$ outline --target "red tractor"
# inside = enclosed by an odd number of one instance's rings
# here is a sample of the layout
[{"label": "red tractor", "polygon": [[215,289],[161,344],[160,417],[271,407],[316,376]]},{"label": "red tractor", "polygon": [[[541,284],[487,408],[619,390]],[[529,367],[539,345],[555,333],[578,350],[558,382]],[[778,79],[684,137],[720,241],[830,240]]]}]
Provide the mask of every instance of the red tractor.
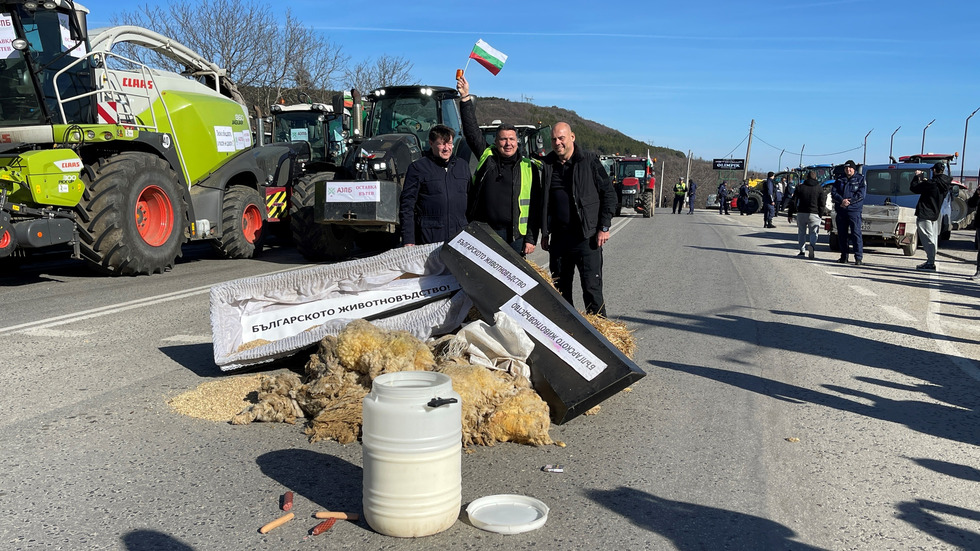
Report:
[{"label": "red tractor", "polygon": [[621,216],[623,208],[633,209],[645,218],[651,217],[654,206],[654,198],[655,178],[653,174],[653,164],[655,160],[647,158],[632,156],[617,158],[615,165],[615,173],[613,177],[613,184],[616,190],[617,196],[616,216]]}]

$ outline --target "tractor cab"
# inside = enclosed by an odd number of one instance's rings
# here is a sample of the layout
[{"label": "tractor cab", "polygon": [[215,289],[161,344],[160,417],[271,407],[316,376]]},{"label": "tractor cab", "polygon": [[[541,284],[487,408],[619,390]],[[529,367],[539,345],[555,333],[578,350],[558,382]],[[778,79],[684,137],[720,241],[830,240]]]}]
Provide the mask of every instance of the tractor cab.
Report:
[{"label": "tractor cab", "polygon": [[[88,63],[74,63],[88,54],[88,42],[86,22],[87,9],[63,0],[45,2],[17,0],[0,2],[0,45],[0,96],[3,100],[0,110],[0,127],[5,128],[61,124],[85,124],[94,122],[94,98],[87,94],[95,90],[92,70]],[[16,136],[6,135],[5,143],[20,141]]]},{"label": "tractor cab", "polygon": [[350,112],[345,108],[343,114],[336,114],[334,106],[321,103],[307,103],[290,105],[275,104],[270,109],[272,116],[272,132],[271,137],[273,143],[307,143],[310,150],[308,162],[318,167],[335,166],[339,165],[346,150],[345,139],[345,129],[350,127]]},{"label": "tractor cab", "polygon": [[456,100],[459,96],[455,89],[444,87],[416,86],[392,86],[374,90],[364,99],[369,113],[362,130],[359,113],[353,116],[353,141],[344,158],[342,172],[344,177],[361,180],[378,179],[401,182],[409,165],[430,149],[427,133],[439,123],[452,128],[456,135],[454,154],[472,164],[476,162],[461,135],[460,116]]},{"label": "tractor cab", "polygon": [[[551,126],[538,127],[530,124],[514,124],[517,130],[519,151],[522,156],[538,159],[542,158],[552,151],[551,142]],[[497,128],[503,122],[495,120],[488,125],[480,125],[481,130],[487,145],[495,144]]]}]

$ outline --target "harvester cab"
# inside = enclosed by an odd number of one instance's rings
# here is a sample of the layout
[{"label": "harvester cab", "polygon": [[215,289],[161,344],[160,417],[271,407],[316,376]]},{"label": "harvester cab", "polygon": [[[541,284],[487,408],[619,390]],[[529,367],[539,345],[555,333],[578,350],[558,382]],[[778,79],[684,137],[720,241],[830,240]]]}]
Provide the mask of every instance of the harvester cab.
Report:
[{"label": "harvester cab", "polygon": [[628,156],[615,159],[615,174],[613,182],[618,198],[615,214],[621,217],[623,208],[631,209],[640,214],[646,219],[652,216],[654,204],[654,189],[655,185],[654,168],[655,159],[633,156]]},{"label": "harvester cab", "polygon": [[453,88],[424,86],[392,86],[373,90],[364,100],[364,107],[370,113],[362,126],[360,97],[355,92],[352,137],[342,163],[336,175],[322,175],[303,185],[312,185],[315,198],[311,218],[300,212],[293,232],[300,252],[310,260],[341,259],[349,257],[359,236],[368,248],[389,247],[396,245],[400,194],[408,166],[429,150],[428,133],[438,123],[452,128],[456,135],[454,154],[474,166],[477,161],[461,137],[459,108],[457,104],[458,92]]},{"label": "harvester cab", "polygon": [[[70,1],[0,0],[0,24],[8,50],[0,52],[0,194],[0,257],[51,247],[71,247],[72,254],[105,274],[132,275],[161,272],[173,266],[186,239],[209,239],[218,253],[229,258],[251,257],[261,249],[263,227],[267,217],[261,189],[290,180],[295,154],[289,146],[253,149],[249,122],[240,92],[222,69],[176,41],[149,30],[128,26],[112,27],[88,39],[85,8]],[[118,51],[147,49],[186,68],[181,74],[152,67]]]}]

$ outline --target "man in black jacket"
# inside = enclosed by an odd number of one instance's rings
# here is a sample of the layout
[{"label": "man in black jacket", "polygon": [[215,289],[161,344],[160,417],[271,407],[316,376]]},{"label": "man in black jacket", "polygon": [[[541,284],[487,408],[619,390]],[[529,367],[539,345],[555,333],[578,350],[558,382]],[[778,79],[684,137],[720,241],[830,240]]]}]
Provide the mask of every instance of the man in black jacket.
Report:
[{"label": "man in black jacket", "polygon": [[466,215],[467,191],[470,179],[469,165],[466,161],[453,156],[455,131],[444,125],[435,125],[428,134],[429,150],[424,153],[422,158],[412,163],[407,170],[400,200],[399,214],[403,245],[408,246],[443,242],[456,235],[467,223]]},{"label": "man in black jacket", "polygon": [[[560,122],[554,125],[552,135],[553,152],[545,157],[542,175],[543,190],[539,214],[534,220],[539,223],[543,248],[549,252],[551,276],[560,294],[571,304],[574,272],[577,266],[580,275],[586,313],[606,316],[606,306],[602,292],[602,247],[610,237],[610,226],[617,199],[616,194],[597,156],[574,145],[575,136],[567,122]],[[531,235],[537,235],[534,227]]]},{"label": "man in black jacket", "polygon": [[940,229],[941,206],[949,192],[952,182],[950,177],[944,173],[945,167],[944,163],[938,162],[933,167],[933,175],[931,179],[926,179],[922,171],[917,170],[909,190],[920,195],[915,211],[917,221],[918,239],[926,253],[927,258],[925,263],[916,266],[916,270],[931,271],[936,271],[935,259]]},{"label": "man in black jacket", "polygon": [[788,221],[792,222],[795,214],[798,227],[798,243],[799,247],[798,258],[806,255],[811,259],[815,259],[815,247],[820,226],[822,222],[820,215],[821,211],[822,189],[821,184],[817,179],[815,171],[811,170],[806,173],[805,181],[796,187],[788,205]]},{"label": "man in black jacket", "polygon": [[517,129],[512,124],[502,124],[497,128],[494,145],[488,147],[477,121],[475,105],[465,75],[457,78],[457,89],[461,96],[460,104],[463,134],[469,147],[479,160],[474,178],[468,192],[467,220],[486,223],[517,252],[523,256],[534,252],[537,239],[528,229],[541,225],[530,222],[530,217],[538,214],[531,211],[531,205],[540,202],[541,184],[539,162],[522,156],[519,150]]}]

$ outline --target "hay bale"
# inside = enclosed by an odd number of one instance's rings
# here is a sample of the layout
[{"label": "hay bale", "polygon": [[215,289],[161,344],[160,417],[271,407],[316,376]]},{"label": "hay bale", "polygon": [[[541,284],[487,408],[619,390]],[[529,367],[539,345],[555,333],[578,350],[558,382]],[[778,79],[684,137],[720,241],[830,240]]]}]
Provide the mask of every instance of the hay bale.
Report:
[{"label": "hay bale", "polygon": [[249,375],[211,381],[200,384],[197,388],[183,393],[167,401],[168,405],[176,412],[190,417],[212,421],[228,422],[233,416],[247,406],[256,402],[261,383],[261,375]]}]

